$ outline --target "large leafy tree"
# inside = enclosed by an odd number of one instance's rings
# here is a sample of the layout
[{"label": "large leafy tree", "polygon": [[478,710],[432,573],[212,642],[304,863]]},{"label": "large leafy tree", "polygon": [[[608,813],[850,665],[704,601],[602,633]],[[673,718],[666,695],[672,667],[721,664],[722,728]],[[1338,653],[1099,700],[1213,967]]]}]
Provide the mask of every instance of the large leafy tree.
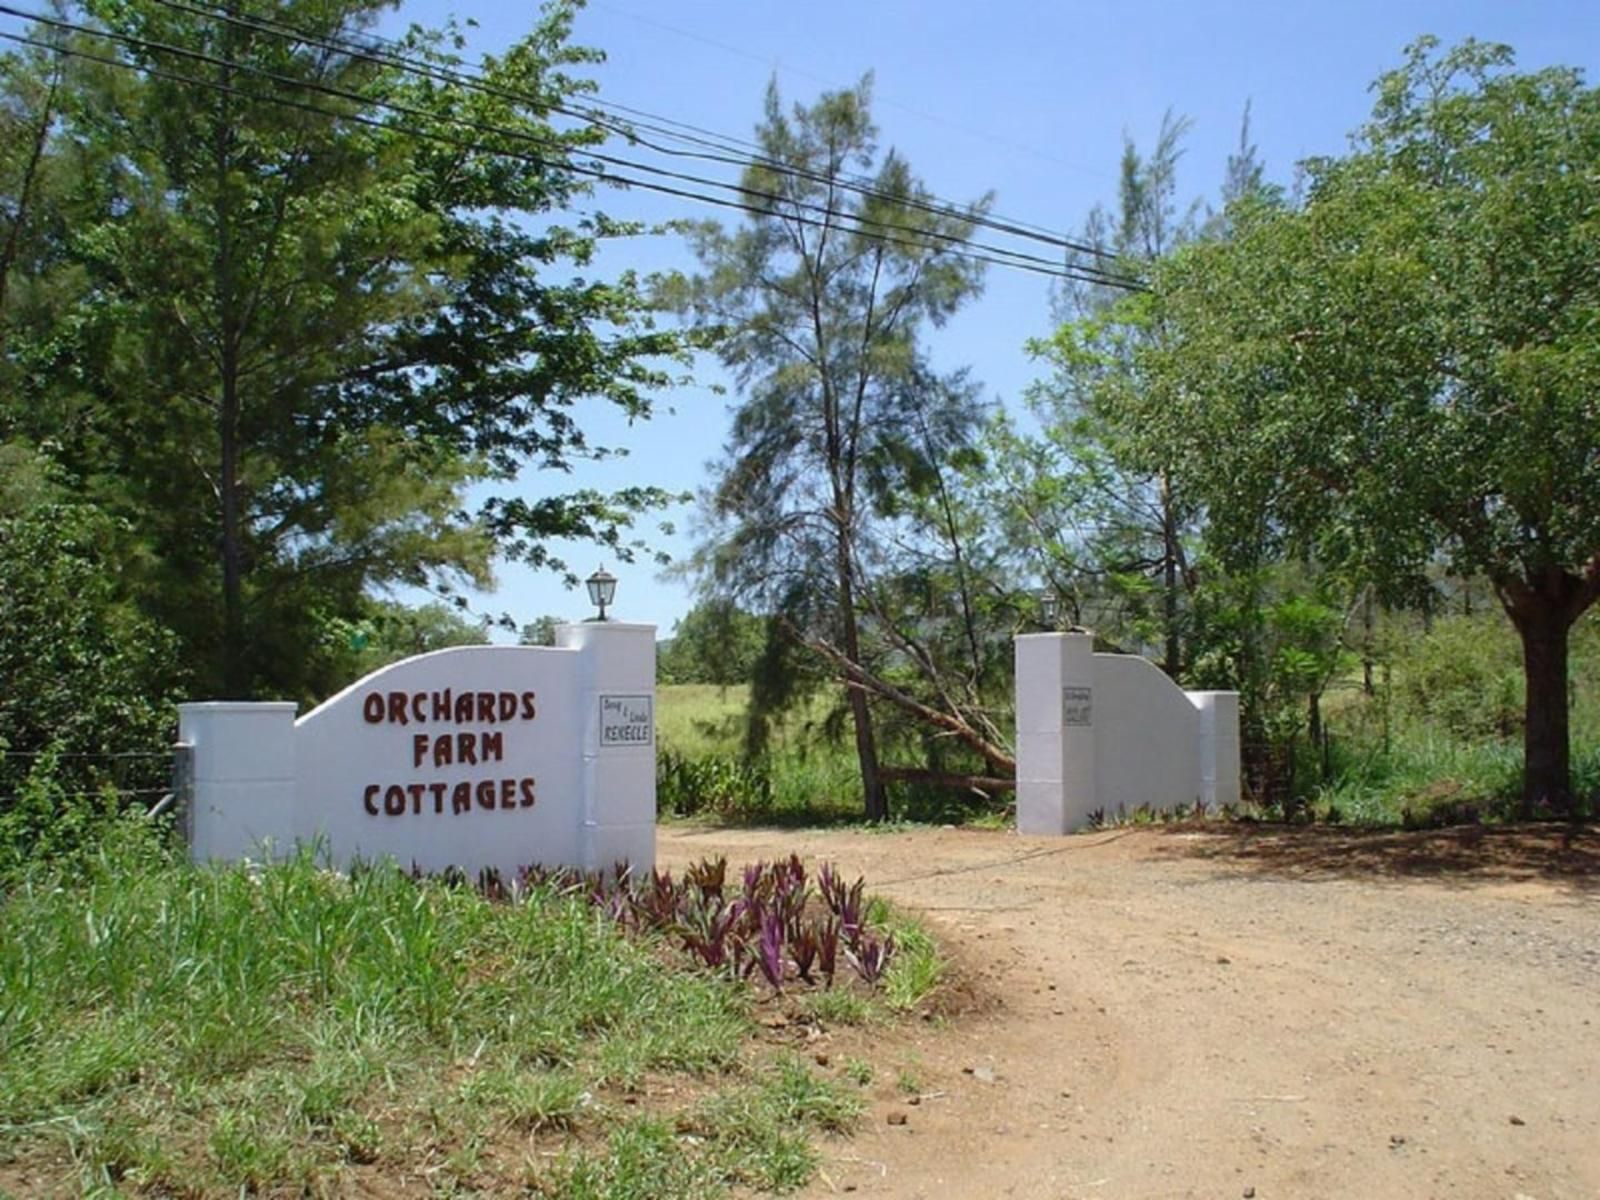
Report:
[{"label": "large leafy tree", "polygon": [[[602,217],[558,223],[587,193],[583,156],[599,132],[552,125],[549,112],[582,86],[569,74],[596,56],[567,44],[572,7],[558,2],[507,54],[482,62],[476,87],[456,75],[450,39],[414,31],[399,56],[363,51],[356,42],[386,5],[376,0],[275,0],[216,8],[155,0],[83,0],[34,33],[62,52],[7,60],[5,112],[27,137],[4,161],[9,279],[0,437],[45,447],[78,485],[130,524],[130,584],[148,613],[178,632],[201,689],[214,695],[305,694],[327,686],[298,665],[330,615],[358,615],[371,587],[465,578],[484,583],[493,549],[547,564],[546,537],[583,534],[615,542],[633,511],[663,498],[649,488],[527,502],[510,486],[524,466],[561,470],[588,453],[578,405],[600,400],[644,417],[677,337],[651,329],[634,282],[586,278],[596,239],[619,231]],[[477,513],[463,512],[462,488],[485,479],[495,485]]]},{"label": "large leafy tree", "polygon": [[1150,393],[1140,418],[1146,436],[1177,446],[1188,482],[1204,497],[1220,540],[1260,539],[1263,513],[1269,535],[1396,588],[1417,577],[1433,557],[1444,553],[1457,576],[1487,576],[1521,638],[1526,686],[1524,805],[1570,803],[1567,632],[1600,595],[1600,179],[1600,94],[1571,69],[1515,73],[1509,49],[1470,41],[1446,53],[1428,39],[1413,45],[1403,66],[1378,80],[1374,116],[1344,158],[1313,163],[1305,203],[1296,209],[1258,199],[1235,208],[1231,241],[1194,247],[1159,276],[1163,316],[1178,333],[1149,366],[1165,383]]},{"label": "large leafy tree", "polygon": [[[896,546],[889,532],[906,513],[904,498],[935,485],[934,465],[965,441],[977,413],[972,388],[963,377],[942,377],[929,366],[919,339],[923,328],[940,323],[980,290],[981,267],[960,252],[984,203],[956,212],[934,201],[895,152],[880,152],[867,82],[787,111],[773,86],[757,134],[761,157],[743,176],[746,221],[736,230],[702,225],[694,242],[705,272],[690,284],[682,300],[701,323],[723,333],[717,349],[740,386],[732,433],[710,499],[711,529],[703,560],[713,592],[776,619],[773,629],[814,651],[844,682],[869,819],[887,815],[869,693],[892,696],[882,668],[896,654],[886,618],[888,608],[873,597],[873,581],[895,574]],[[780,647],[766,656],[772,679],[800,678]],[[757,697],[781,698],[782,688],[757,687]]]},{"label": "large leafy tree", "polygon": [[728,601],[708,600],[695,605],[674,626],[671,638],[660,642],[658,652],[658,678],[662,683],[735,685],[749,682],[763,646],[765,622]]}]

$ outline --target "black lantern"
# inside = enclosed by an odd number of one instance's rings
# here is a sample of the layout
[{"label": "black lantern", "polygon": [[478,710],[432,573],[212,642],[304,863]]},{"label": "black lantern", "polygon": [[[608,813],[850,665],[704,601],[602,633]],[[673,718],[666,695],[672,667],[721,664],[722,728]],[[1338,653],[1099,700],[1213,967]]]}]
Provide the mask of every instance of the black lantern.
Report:
[{"label": "black lantern", "polygon": [[599,613],[596,620],[606,621],[606,608],[613,602],[617,582],[616,578],[606,571],[603,566],[585,581],[591,603],[597,606]]}]

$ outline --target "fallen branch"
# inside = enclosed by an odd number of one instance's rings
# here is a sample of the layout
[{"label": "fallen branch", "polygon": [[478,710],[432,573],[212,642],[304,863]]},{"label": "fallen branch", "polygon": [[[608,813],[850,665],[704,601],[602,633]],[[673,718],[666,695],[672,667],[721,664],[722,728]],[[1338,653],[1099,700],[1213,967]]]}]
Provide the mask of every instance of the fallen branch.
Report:
[{"label": "fallen branch", "polygon": [[831,662],[844,674],[846,684],[871,693],[900,707],[926,722],[949,732],[980,754],[994,770],[1015,773],[1016,765],[1014,757],[1006,750],[984,737],[959,717],[932,708],[871,673],[826,641],[803,637],[803,644]]},{"label": "fallen branch", "polygon": [[1017,782],[1012,778],[944,772],[927,769],[880,767],[880,777],[887,782],[918,783],[984,793],[1013,791]]}]

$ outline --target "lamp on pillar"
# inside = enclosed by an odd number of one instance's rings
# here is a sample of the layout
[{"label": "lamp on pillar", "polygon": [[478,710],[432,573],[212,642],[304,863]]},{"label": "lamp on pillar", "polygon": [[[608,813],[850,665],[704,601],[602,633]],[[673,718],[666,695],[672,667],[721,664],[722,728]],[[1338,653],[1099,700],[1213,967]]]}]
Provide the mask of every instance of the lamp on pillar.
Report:
[{"label": "lamp on pillar", "polygon": [[1060,597],[1053,588],[1046,588],[1041,591],[1039,598],[1042,623],[1047,630],[1054,631],[1059,628],[1060,606]]},{"label": "lamp on pillar", "polygon": [[590,600],[599,610],[596,620],[603,621],[607,620],[606,609],[613,601],[618,580],[602,567],[585,581]]}]

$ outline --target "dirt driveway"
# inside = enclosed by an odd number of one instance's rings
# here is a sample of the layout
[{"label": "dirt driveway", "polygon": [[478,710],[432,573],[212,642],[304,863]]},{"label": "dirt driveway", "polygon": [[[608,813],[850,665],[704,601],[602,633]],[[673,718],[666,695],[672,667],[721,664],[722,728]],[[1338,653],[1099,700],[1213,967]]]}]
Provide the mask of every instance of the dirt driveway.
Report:
[{"label": "dirt driveway", "polygon": [[1051,840],[956,830],[886,833],[665,828],[660,857],[673,866],[712,853],[743,861],[796,851],[867,875],[870,888],[920,912],[953,945],[986,1007],[891,1035],[877,1051],[871,1114],[854,1137],[825,1145],[823,1170],[808,1193],[908,1197],[1524,1198],[1600,1199],[1600,837],[1591,831],[1565,843],[1560,831],[1358,835],[1329,831],[1120,831]]}]

